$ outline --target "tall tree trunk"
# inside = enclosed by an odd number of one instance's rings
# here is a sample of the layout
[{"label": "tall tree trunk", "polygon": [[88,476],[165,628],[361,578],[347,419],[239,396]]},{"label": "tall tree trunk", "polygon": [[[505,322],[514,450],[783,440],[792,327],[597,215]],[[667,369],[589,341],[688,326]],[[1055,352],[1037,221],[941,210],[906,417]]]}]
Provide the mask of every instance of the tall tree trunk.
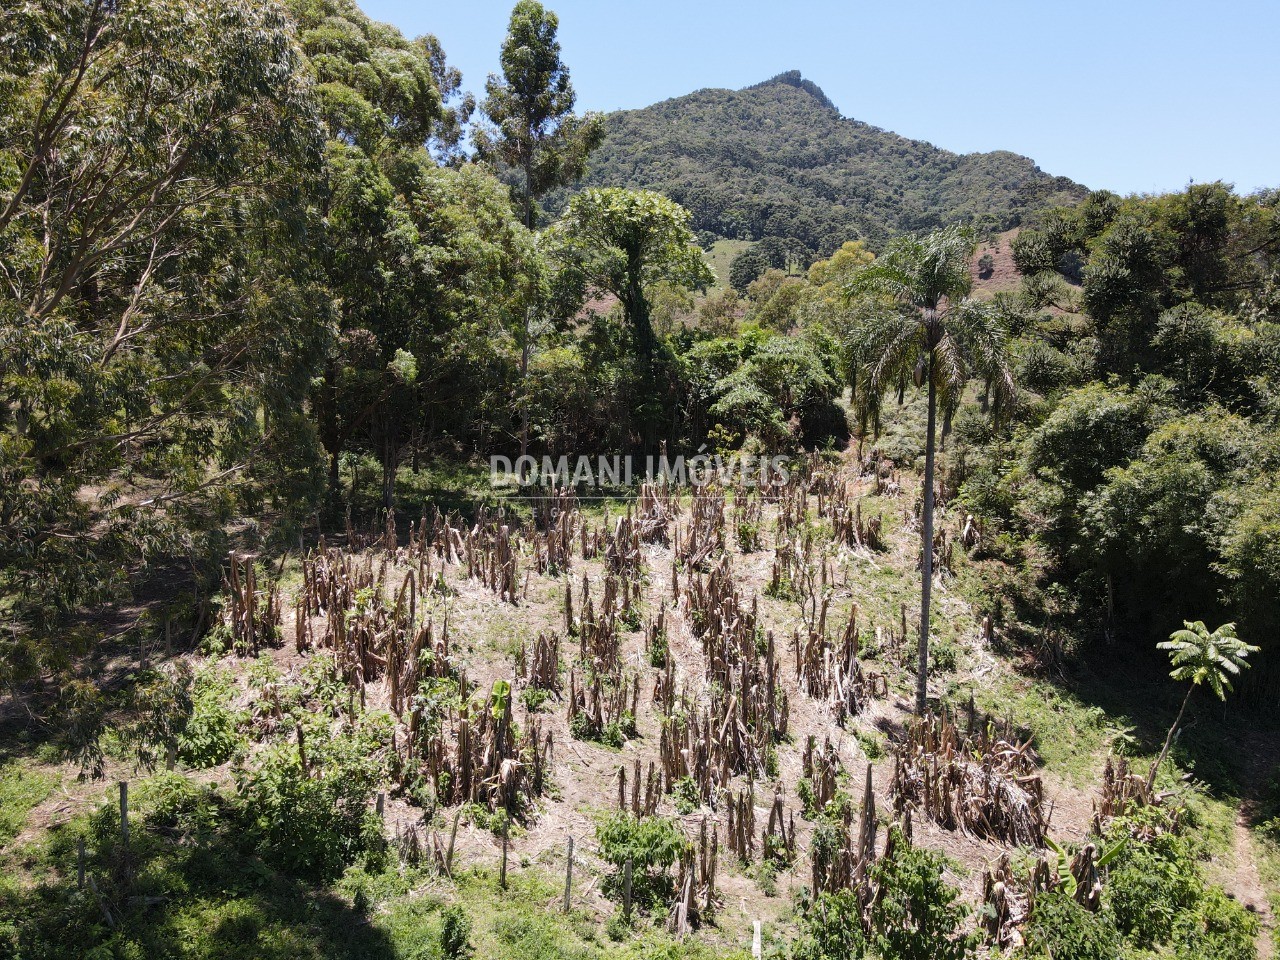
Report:
[{"label": "tall tree trunk", "polygon": [[[520,462],[518,477],[521,482],[525,479],[526,464],[523,459],[528,451],[529,409],[529,366],[531,350],[532,322],[532,308],[526,308],[520,367],[521,391]],[[524,219],[526,228],[532,233],[535,229],[536,219],[533,192],[533,175],[531,162],[526,162],[525,167]]]},{"label": "tall tree trunk", "polygon": [[658,435],[662,406],[660,394],[653,369],[656,350],[656,340],[651,323],[648,303],[638,283],[629,288],[624,309],[633,326],[639,363],[639,380],[646,412],[642,416],[642,440],[644,452],[651,453],[658,451]]},{"label": "tall tree trunk", "polygon": [[397,385],[388,385],[379,406],[381,411],[375,417],[373,434],[380,442],[380,460],[382,469],[381,496],[384,514],[395,509],[395,482],[401,455],[400,429],[403,409],[410,401],[411,391]]},{"label": "tall tree trunk", "polygon": [[934,374],[934,351],[930,349],[926,374],[928,381],[928,408],[926,438],[926,449],[923,498],[921,611],[918,649],[916,712],[923,717],[927,709],[928,652],[933,564],[932,550],[934,511],[934,487],[937,395]]},{"label": "tall tree trunk", "polygon": [[332,360],[325,367],[324,378],[317,404],[320,419],[319,430],[322,445],[329,455],[329,496],[336,501],[339,494],[339,462],[343,445],[337,417],[337,370]]},{"label": "tall tree trunk", "polygon": [[1176,718],[1167,735],[1160,753],[1150,770],[1147,782],[1147,789],[1149,794],[1153,789],[1158,770],[1165,760],[1171,747],[1172,742],[1179,728],[1187,706],[1195,687],[1193,683],[1189,688]]},{"label": "tall tree trunk", "polygon": [[532,307],[526,309],[523,340],[520,365],[521,395],[520,455],[519,480],[523,481],[525,477],[526,464],[524,460],[528,452],[529,418],[530,395],[529,388],[529,368],[531,349],[532,321]]}]

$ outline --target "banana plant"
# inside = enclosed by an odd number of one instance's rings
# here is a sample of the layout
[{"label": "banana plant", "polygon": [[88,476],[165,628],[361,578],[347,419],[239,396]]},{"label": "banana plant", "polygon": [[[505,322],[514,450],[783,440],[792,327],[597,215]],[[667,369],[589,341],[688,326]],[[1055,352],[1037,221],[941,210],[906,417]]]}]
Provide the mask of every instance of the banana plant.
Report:
[{"label": "banana plant", "polygon": [[[1075,847],[1064,847],[1056,842],[1050,837],[1046,836],[1045,841],[1048,848],[1055,856],[1054,866],[1059,886],[1067,895],[1074,899],[1079,891],[1079,883],[1072,869],[1072,862],[1080,851]],[[1092,864],[1097,869],[1103,869],[1115,860],[1127,845],[1129,837],[1125,836],[1120,838],[1104,850]]]}]

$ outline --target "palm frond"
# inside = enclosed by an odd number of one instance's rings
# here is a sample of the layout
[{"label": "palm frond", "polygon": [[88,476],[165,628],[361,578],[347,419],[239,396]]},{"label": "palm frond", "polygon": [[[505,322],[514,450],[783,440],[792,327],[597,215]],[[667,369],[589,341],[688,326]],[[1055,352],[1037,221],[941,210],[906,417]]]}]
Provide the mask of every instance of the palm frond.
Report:
[{"label": "palm frond", "polygon": [[1234,623],[1227,623],[1210,632],[1203,621],[1184,621],[1184,629],[1172,632],[1169,640],[1157,644],[1158,648],[1169,652],[1172,669],[1170,675],[1172,679],[1197,685],[1207,685],[1219,699],[1225,699],[1226,693],[1233,689],[1231,679],[1250,666],[1246,658],[1260,649],[1236,637]]}]

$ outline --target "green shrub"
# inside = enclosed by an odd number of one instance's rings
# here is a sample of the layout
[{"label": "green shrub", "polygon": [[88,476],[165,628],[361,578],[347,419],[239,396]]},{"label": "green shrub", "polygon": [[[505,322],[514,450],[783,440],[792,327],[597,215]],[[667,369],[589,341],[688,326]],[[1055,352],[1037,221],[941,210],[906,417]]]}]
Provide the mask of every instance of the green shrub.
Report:
[{"label": "green shrub", "polygon": [[331,737],[314,736],[308,740],[308,767],[305,771],[296,743],[271,748],[253,770],[237,770],[237,790],[243,840],[257,849],[264,859],[286,872],[311,879],[331,879],[362,855],[376,859],[386,856],[380,820],[367,807],[382,773],[376,752],[386,744],[387,730],[374,714],[354,730],[345,730]]},{"label": "green shrub", "polygon": [[883,740],[875,735],[863,730],[858,729],[853,732],[855,738],[867,759],[873,762],[882,759],[885,755],[885,746]]},{"label": "green shrub", "polygon": [[797,796],[800,801],[802,810],[802,817],[806,819],[812,819],[818,814],[816,797],[810,778],[803,777],[797,781]]},{"label": "green shrub", "polygon": [[701,806],[701,799],[696,782],[690,777],[686,776],[681,778],[673,785],[672,792],[673,799],[677,812],[683,815],[691,814]]},{"label": "green shrub", "polygon": [[1220,888],[1213,887],[1206,890],[1194,912],[1180,914],[1175,921],[1171,939],[1177,960],[1255,960],[1259,920],[1240,904],[1227,896]]},{"label": "green shrub", "polygon": [[550,691],[539,687],[528,687],[521,691],[520,698],[522,702],[530,712],[536,712],[543,706],[550,696]]},{"label": "green shrub", "polygon": [[856,894],[848,890],[820,894],[802,915],[797,936],[791,952],[792,960],[857,960],[867,955],[867,943],[861,926],[860,911]]},{"label": "green shrub", "polygon": [[1110,871],[1104,889],[1108,904],[1115,916],[1118,927],[1135,946],[1148,949],[1169,940],[1178,915],[1193,910],[1202,892],[1203,882],[1193,846],[1187,838],[1166,832],[1145,843],[1129,843]]},{"label": "green shrub", "polygon": [[960,927],[968,911],[958,900],[959,892],[943,880],[945,859],[933,851],[910,848],[902,832],[895,827],[892,831],[892,854],[876,862],[871,871],[873,880],[879,885],[880,894],[871,910],[872,941],[882,960],[962,960],[973,955],[974,937],[960,934]]},{"label": "green shrub", "polygon": [[1110,915],[1105,913],[1092,913],[1061,892],[1043,893],[1036,898],[1034,910],[1024,930],[1025,945],[1021,955],[1031,960],[1053,960],[1057,958],[1070,958],[1074,960],[1116,960],[1120,948],[1118,932]]},{"label": "green shrub", "polygon": [[622,942],[633,936],[633,925],[622,910],[616,910],[607,920],[605,926],[605,935],[614,942]]},{"label": "green shrub", "polygon": [[654,635],[648,651],[648,656],[651,666],[661,669],[665,668],[668,654],[669,645],[665,631],[657,631]]},{"label": "green shrub", "polygon": [[236,693],[235,682],[230,671],[211,665],[195,674],[192,692],[192,714],[177,742],[178,756],[184,763],[196,769],[204,769],[225,763],[233,757],[241,743],[237,730],[241,717],[230,705]]},{"label": "green shrub", "polygon": [[953,672],[957,669],[959,661],[959,650],[956,644],[948,639],[940,639],[930,645],[930,668],[935,671],[948,673]]},{"label": "green shrub", "polygon": [[602,858],[616,869],[606,881],[605,890],[610,896],[619,897],[622,891],[621,877],[625,863],[631,859],[633,868],[633,895],[637,903],[660,906],[671,893],[671,880],[667,872],[685,851],[688,841],[680,825],[670,818],[651,816],[637,818],[629,814],[617,812],[603,818],[596,824],[596,837]]},{"label": "green shrub", "polygon": [[145,818],[147,825],[158,830],[175,832],[185,836],[212,838],[222,826],[225,801],[214,786],[198,784],[178,774],[168,773],[154,776],[146,786],[150,807]]},{"label": "green shrub", "polygon": [[472,954],[472,948],[470,944],[471,924],[463,909],[455,904],[443,910],[440,937],[440,948],[442,956],[448,960],[462,960]]}]

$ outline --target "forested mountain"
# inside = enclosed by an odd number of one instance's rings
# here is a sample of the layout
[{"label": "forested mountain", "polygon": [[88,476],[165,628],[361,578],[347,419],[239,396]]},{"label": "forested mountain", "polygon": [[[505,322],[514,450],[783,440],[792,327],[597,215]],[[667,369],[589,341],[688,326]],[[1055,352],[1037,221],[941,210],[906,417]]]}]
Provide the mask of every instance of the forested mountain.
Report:
[{"label": "forested mountain", "polygon": [[931,229],[956,220],[973,220],[981,229],[1017,226],[1026,212],[1077,201],[1086,191],[1072,180],[1043,173],[1030,159],[1005,151],[960,155],[843,116],[818,87],[793,70],[743,90],[704,89],[641,109],[608,114],[606,137],[580,186],[617,186],[652,189],[664,193],[691,211],[695,228],[729,238],[760,239],[766,236],[801,239],[814,251],[828,254],[846,240],[862,238],[877,243],[902,232]]}]

